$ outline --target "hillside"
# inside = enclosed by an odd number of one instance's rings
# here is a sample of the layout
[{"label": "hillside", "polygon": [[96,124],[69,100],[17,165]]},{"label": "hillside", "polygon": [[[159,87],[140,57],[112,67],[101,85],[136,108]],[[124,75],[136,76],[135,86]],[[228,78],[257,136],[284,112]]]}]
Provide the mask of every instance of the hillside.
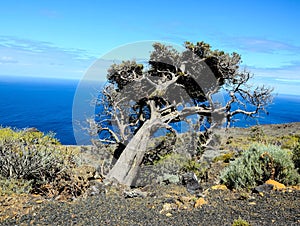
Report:
[{"label": "hillside", "polygon": [[[38,194],[9,194],[0,196],[0,225],[35,224],[45,225],[54,223],[71,225],[75,224],[84,225],[98,224],[103,225],[154,225],[158,224],[183,225],[199,224],[204,225],[230,225],[240,217],[253,225],[285,225],[300,224],[300,186],[289,186],[282,189],[276,189],[255,193],[248,189],[234,190],[219,185],[218,177],[221,170],[227,165],[226,161],[234,159],[241,149],[246,149],[251,142],[273,143],[284,148],[292,147],[300,135],[300,123],[292,123],[288,124],[266,125],[257,127],[220,129],[215,133],[220,142],[219,148],[210,159],[211,163],[207,171],[207,177],[200,182],[202,189],[200,194],[190,194],[185,187],[179,184],[151,184],[139,189],[131,189],[105,182],[100,176],[91,175],[94,167],[83,167],[76,171],[77,185],[89,186],[83,195],[66,200],[63,195],[49,197]],[[73,150],[79,151],[85,159],[84,164],[96,165],[104,159],[99,159],[99,153],[105,153],[100,150],[95,149],[91,146],[62,146],[69,152]]]}]

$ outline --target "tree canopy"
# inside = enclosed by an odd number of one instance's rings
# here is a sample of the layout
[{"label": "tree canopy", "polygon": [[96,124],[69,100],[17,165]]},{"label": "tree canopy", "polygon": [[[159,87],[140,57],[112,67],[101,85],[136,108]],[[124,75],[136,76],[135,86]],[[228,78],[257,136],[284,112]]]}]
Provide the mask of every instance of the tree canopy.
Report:
[{"label": "tree canopy", "polygon": [[158,43],[153,44],[153,50],[147,64],[139,64],[133,60],[111,65],[107,75],[107,83],[98,99],[101,110],[92,127],[98,133],[101,141],[120,144],[123,148],[113,168],[107,176],[115,179],[130,186],[144,157],[147,142],[157,131],[163,129],[175,135],[179,132],[178,125],[184,125],[191,130],[199,132],[203,138],[202,145],[206,146],[210,141],[212,129],[221,126],[230,126],[234,116],[241,114],[251,117],[257,117],[261,111],[265,111],[267,106],[272,100],[271,89],[264,86],[253,87],[248,84],[252,74],[245,70],[240,70],[241,56],[236,53],[229,54],[219,50],[212,50],[209,44],[202,42],[193,43],[185,42],[185,51],[179,52],[175,48]]}]

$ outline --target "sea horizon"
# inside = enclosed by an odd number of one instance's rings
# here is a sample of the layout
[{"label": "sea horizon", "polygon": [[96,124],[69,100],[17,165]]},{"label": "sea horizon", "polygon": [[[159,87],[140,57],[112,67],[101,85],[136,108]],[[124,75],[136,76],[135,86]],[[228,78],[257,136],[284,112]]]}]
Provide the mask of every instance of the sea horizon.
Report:
[{"label": "sea horizon", "polygon": [[[73,102],[77,87],[80,81],[79,79],[49,78],[43,78],[19,76],[0,76],[0,126],[5,127],[10,127],[20,129],[33,127],[44,133],[50,132],[54,132],[63,145],[73,145],[77,144],[74,134],[73,127],[72,114]],[[280,124],[285,123],[300,122],[300,96],[292,94],[275,94],[273,103],[267,108],[269,114],[259,118],[258,122],[260,125],[269,124]],[[235,122],[234,127],[249,127],[257,124],[255,120]],[[95,85],[101,86],[103,82]],[[85,143],[89,144],[90,140]]]}]

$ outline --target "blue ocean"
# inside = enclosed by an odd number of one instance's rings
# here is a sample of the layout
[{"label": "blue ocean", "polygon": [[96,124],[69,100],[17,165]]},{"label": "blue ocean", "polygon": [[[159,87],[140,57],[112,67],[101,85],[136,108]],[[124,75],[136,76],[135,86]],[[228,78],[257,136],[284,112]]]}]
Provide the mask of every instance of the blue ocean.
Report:
[{"label": "blue ocean", "polygon": [[[56,137],[60,140],[62,144],[77,144],[73,133],[72,116],[72,111],[73,101],[78,82],[74,80],[50,79],[39,79],[15,77],[8,77],[2,76],[0,79],[0,126],[4,127],[25,128],[34,127],[41,131],[46,133],[50,131],[56,133]],[[258,124],[274,124],[294,122],[300,122],[300,96],[286,95],[276,95],[273,104],[268,107],[269,114],[259,119]],[[238,127],[245,127],[253,125],[257,122],[253,120],[242,120],[234,124]]]}]

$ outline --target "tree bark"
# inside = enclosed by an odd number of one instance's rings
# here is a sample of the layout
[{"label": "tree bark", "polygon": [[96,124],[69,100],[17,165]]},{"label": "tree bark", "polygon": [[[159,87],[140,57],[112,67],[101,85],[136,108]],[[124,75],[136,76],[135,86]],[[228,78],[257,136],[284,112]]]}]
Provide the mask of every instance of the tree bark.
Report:
[{"label": "tree bark", "polygon": [[151,136],[151,129],[154,125],[158,124],[162,124],[160,120],[156,118],[151,118],[146,121],[143,125],[133,137],[123,151],[116,163],[110,171],[106,177],[109,179],[116,179],[119,183],[124,184],[128,186],[131,186],[138,172],[141,163],[146,152],[148,142]]}]

